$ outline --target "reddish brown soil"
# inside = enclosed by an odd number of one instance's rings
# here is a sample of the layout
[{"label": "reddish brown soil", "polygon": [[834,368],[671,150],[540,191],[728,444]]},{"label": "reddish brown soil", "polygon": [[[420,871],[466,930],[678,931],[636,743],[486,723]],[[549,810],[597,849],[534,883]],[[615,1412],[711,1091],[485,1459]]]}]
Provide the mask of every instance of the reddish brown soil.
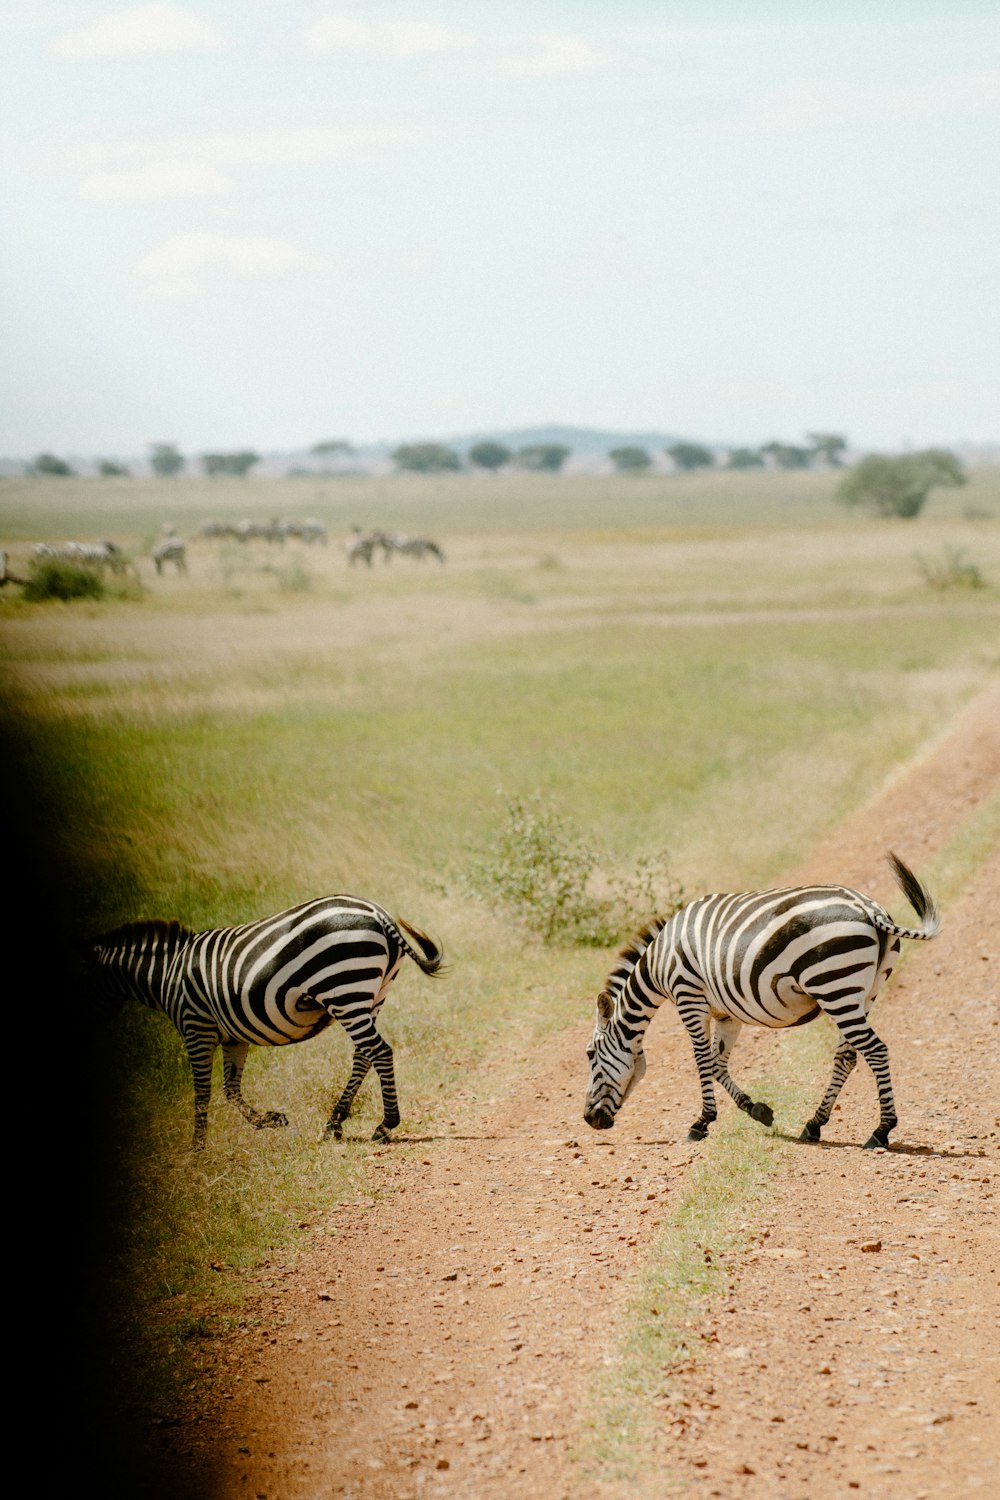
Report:
[{"label": "reddish brown soil", "polygon": [[[205,1390],[181,1424],[150,1439],[176,1494],[221,1500],[402,1500],[418,1496],[506,1500],[692,1494],[736,1500],[820,1500],[854,1494],[900,1500],[997,1494],[1000,1465],[996,1185],[1000,853],[945,909],[942,933],[933,943],[907,945],[907,963],[879,1003],[879,1030],[890,1045],[900,1122],[888,1153],[860,1150],[877,1113],[871,1076],[859,1067],[822,1145],[785,1152],[769,1199],[754,1212],[756,1246],[731,1267],[731,1290],[690,1334],[703,1354],[670,1377],[670,1400],[657,1407],[653,1477],[629,1482],[597,1478],[572,1458],[593,1380],[623,1329],[623,1311],[659,1222],[669,1215],[699,1150],[684,1140],[697,1100],[689,1046],[672,1014],[662,1014],[648,1035],[649,1073],[614,1131],[595,1135],[581,1121],[589,1015],[555,1042],[516,1096],[490,1117],[471,1112],[415,1155],[378,1149],[372,1168],[387,1190],[378,1201],[342,1205],[294,1266],[265,1268],[246,1328],[206,1344]],[[883,853],[893,847],[920,873],[958,827],[982,808],[1000,781],[1000,691],[995,687],[973,703],[950,732],[788,876],[856,885],[902,910]],[[776,1055],[773,1034],[745,1032],[737,1057],[737,1077]]]}]

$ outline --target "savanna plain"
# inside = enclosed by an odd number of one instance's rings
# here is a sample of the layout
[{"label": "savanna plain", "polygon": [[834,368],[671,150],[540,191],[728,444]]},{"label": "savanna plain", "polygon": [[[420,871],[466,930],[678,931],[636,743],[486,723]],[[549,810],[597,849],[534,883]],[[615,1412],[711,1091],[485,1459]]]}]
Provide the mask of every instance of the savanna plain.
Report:
[{"label": "savanna plain", "polygon": [[[76,1417],[75,1471],[122,1495],[281,1500],[555,1496],[883,1497],[898,1500],[990,1494],[1000,1459],[995,1215],[1000,778],[1000,471],[980,470],[907,522],[844,513],[832,499],[837,475],[311,477],[282,480],[9,479],[0,482],[0,540],[14,577],[28,576],[35,542],[111,538],[133,561],[104,599],[28,603],[13,582],[0,594],[0,684],[8,809],[12,988],[58,1024],[31,1048],[56,1079],[54,1135],[29,1199],[65,1253],[51,1318]],[[698,1102],[691,1050],[667,1007],[649,1030],[649,1074],[613,1131],[591,1134],[581,1119],[594,1000],[620,942],[654,911],[706,892],[817,880],[858,886],[912,921],[883,863],[890,846],[914,867],[939,900],[944,927],[932,944],[910,945],[875,1014],[891,1054],[901,1121],[888,1151],[861,1151],[877,1108],[871,1073],[857,1069],[820,1147],[795,1140],[825,1086],[834,1044],[828,1023],[741,1040],[734,1074],[776,1110],[767,1130],[724,1100],[706,1143],[684,1139]],[[367,895],[441,940],[448,971],[431,981],[407,964],[386,1000],[382,1028],[394,1047],[403,1120],[391,1145],[372,1142],[378,1091],[367,1083],[339,1145],[321,1136],[350,1066],[339,1027],[300,1047],[253,1052],[244,1085],[254,1105],[287,1112],[288,1128],[253,1132],[215,1090],[206,1152],[191,1154],[191,1082],[180,1041],[164,1017],[135,1008],[100,1026],[74,995],[73,939],[140,917],[176,917],[194,929],[229,925],[336,891]],[[345,548],[356,525],[434,537],[446,558],[349,564]],[[210,539],[208,520],[320,519],[328,544]],[[149,554],[167,524],[187,541],[187,571],[156,573]]]}]

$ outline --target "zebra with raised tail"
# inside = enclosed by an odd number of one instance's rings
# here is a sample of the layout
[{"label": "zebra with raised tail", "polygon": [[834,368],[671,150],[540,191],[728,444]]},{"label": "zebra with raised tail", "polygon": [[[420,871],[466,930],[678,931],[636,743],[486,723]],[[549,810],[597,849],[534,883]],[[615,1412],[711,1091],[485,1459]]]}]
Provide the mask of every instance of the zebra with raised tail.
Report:
[{"label": "zebra with raised tail", "polygon": [[939,917],[931,895],[907,866],[891,852],[887,858],[902,892],[921,920],[921,928],[900,927],[872,898],[846,887],[833,885],[702,896],[668,918],[654,920],[622,951],[597,1000],[597,1025],[588,1049],[589,1081],[583,1119],[597,1130],[611,1127],[626,1097],[646,1072],[643,1037],[655,1011],[666,998],[673,1002],[692,1042],[701,1089],[702,1113],[690,1128],[688,1139],[703,1140],[717,1115],[713,1084],[718,1081],[742,1111],[764,1125],[773,1125],[773,1111],[767,1103],[753,1101],[730,1077],[727,1063],[743,1024],[782,1028],[808,1023],[822,1012],[832,1020],[839,1034],[830,1083],[820,1104],[800,1135],[800,1140],[817,1142],[860,1052],[874,1072],[881,1117],[865,1148],[885,1147],[897,1122],[886,1046],[867,1018],[899,955],[901,938],[929,939],[939,931]]},{"label": "zebra with raised tail", "polygon": [[268,917],[234,927],[195,932],[174,921],[136,921],[83,943],[87,982],[96,1001],[117,1010],[130,998],[167,1014],[186,1046],[194,1083],[194,1149],[205,1147],[215,1049],[223,1049],[225,1095],[255,1128],[287,1125],[284,1113],[258,1111],[242,1097],[242,1076],[250,1046],[288,1045],[313,1038],[335,1020],[343,1026],[354,1046],[352,1073],[327,1122],[326,1136],[341,1140],[343,1123],[370,1068],[374,1066],[381,1086],[383,1117],[372,1139],[387,1141],[400,1119],[391,1046],[377,1031],[376,1017],[405,956],[429,976],[440,972],[444,952],[427,934],[365,898],[339,894],[306,902]]}]

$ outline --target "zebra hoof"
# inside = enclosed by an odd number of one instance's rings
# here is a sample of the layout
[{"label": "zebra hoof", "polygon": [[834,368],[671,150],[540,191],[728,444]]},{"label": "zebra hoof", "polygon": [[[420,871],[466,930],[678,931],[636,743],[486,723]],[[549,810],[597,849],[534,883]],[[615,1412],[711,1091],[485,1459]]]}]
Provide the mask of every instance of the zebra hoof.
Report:
[{"label": "zebra hoof", "polygon": [[751,1113],[751,1118],[756,1121],[764,1125],[769,1127],[773,1125],[774,1117],[772,1108],[767,1103],[755,1103],[752,1108]]},{"label": "zebra hoof", "polygon": [[376,1129],[371,1137],[372,1141],[383,1143],[389,1143],[392,1139],[388,1129],[383,1125],[379,1125]]},{"label": "zebra hoof", "polygon": [[868,1140],[864,1144],[863,1149],[867,1150],[878,1149],[888,1149],[889,1144],[887,1131],[884,1135],[881,1131],[876,1130]]},{"label": "zebra hoof", "polygon": [[328,1125],[324,1133],[324,1140],[328,1140],[332,1139],[338,1142],[342,1141],[343,1137],[342,1123],[339,1121],[331,1121]]},{"label": "zebra hoof", "polygon": [[810,1120],[804,1127],[799,1137],[799,1142],[816,1143],[820,1142],[821,1136],[821,1127],[817,1125]]},{"label": "zebra hoof", "polygon": [[687,1141],[702,1141],[707,1138],[708,1130],[707,1126],[696,1124],[690,1128],[687,1137]]}]

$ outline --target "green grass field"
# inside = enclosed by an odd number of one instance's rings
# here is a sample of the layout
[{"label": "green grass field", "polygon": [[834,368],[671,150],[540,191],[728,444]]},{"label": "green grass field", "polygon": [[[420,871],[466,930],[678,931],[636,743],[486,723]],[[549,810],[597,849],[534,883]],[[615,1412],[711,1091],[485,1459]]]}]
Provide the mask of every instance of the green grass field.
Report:
[{"label": "green grass field", "polygon": [[[540,1038],[589,1012],[609,952],[562,942],[544,946],[503,904],[476,895],[474,872],[488,866],[505,832],[505,797],[535,799],[594,853],[598,883],[627,889],[642,858],[656,858],[688,895],[775,880],[954,713],[997,668],[1000,616],[1000,472],[978,471],[964,490],[940,493],[916,522],[886,522],[845,515],[831,500],[835,475],[807,474],[598,479],[526,476],[260,481],[0,481],[0,542],[21,574],[36,540],[113,538],[132,555],[142,587],[124,599],[27,604],[9,584],[0,599],[0,677],[14,800],[45,870],[60,940],[142,916],[174,916],[197,928],[243,921],[318,894],[349,890],[372,897],[443,939],[451,972],[434,984],[407,970],[385,1008],[385,1030],[396,1050],[405,1133],[440,1125],[459,1089],[489,1099],[533,1059]],[[107,1168],[98,1218],[116,1328],[161,1354],[176,1379],[192,1298],[237,1315],[238,1285],[212,1276],[211,1261],[246,1268],[295,1241],[309,1214],[366,1185],[367,1147],[332,1148],[319,1135],[348,1065],[347,1039],[331,1032],[308,1046],[253,1055],[245,1083],[253,1101],[289,1111],[289,1131],[253,1133],[216,1098],[205,1157],[191,1164],[191,1086],[179,1040],[161,1017],[131,1012],[93,1048],[81,1095]],[[342,545],[355,523],[434,535],[448,560],[349,568]],[[330,546],[217,543],[198,535],[205,520],[315,515],[330,528]],[[156,577],[148,551],[166,521],[189,540],[189,575]],[[930,587],[919,562],[961,554],[978,568],[983,586]],[[371,1085],[362,1095],[361,1128],[377,1118]]]}]

